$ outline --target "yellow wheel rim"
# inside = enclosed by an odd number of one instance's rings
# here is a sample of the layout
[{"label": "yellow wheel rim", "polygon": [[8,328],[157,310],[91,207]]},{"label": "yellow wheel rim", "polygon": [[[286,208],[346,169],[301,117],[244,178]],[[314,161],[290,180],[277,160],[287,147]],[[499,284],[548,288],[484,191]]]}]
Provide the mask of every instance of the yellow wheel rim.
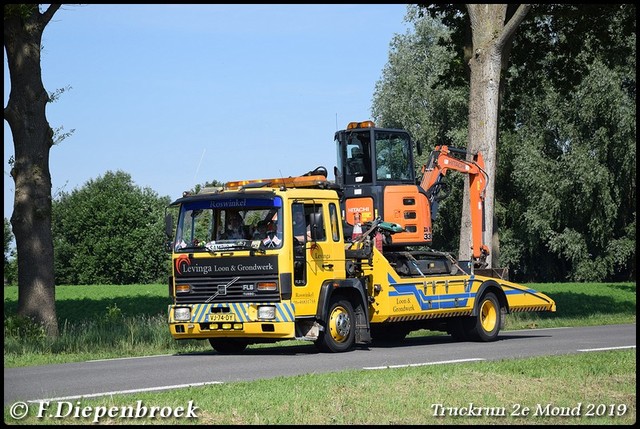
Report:
[{"label": "yellow wheel rim", "polygon": [[342,342],[346,340],[350,332],[351,328],[351,324],[348,312],[344,307],[340,306],[336,306],[331,313],[329,321],[329,326],[331,337],[338,343]]},{"label": "yellow wheel rim", "polygon": [[491,332],[495,329],[497,321],[497,309],[493,301],[489,300],[485,300],[482,304],[480,311],[480,321],[483,328],[485,332]]}]

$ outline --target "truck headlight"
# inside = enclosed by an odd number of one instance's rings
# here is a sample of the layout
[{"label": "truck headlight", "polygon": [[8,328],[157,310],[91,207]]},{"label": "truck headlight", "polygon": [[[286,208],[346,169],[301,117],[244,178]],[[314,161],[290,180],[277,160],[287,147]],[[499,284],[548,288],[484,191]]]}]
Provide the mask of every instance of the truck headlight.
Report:
[{"label": "truck headlight", "polygon": [[275,306],[261,306],[259,307],[258,308],[258,317],[259,319],[263,319],[274,320],[276,316],[276,310]]},{"label": "truck headlight", "polygon": [[190,312],[190,308],[188,307],[177,307],[175,308],[174,309],[174,317],[176,321],[189,321],[191,318]]}]

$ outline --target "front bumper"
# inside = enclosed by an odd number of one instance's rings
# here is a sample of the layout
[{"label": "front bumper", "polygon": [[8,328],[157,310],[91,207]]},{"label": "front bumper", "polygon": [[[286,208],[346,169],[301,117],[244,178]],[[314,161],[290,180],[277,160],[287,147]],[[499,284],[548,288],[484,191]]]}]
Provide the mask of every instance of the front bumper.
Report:
[{"label": "front bumper", "polygon": [[[290,303],[217,303],[213,304],[196,304],[170,305],[168,309],[168,319],[171,336],[175,339],[236,338],[253,338],[286,339],[295,338],[295,312],[294,305]],[[258,309],[263,306],[275,306],[275,317],[271,319],[258,318]],[[186,308],[190,308],[190,320],[176,320],[175,315],[176,308]]]}]

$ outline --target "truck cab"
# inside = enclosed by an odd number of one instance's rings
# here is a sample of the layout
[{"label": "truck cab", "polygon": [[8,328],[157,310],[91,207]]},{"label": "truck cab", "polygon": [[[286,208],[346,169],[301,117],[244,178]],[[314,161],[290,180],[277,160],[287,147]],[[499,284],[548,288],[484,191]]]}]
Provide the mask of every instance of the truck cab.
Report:
[{"label": "truck cab", "polygon": [[[271,181],[260,183],[227,184],[226,189],[207,190],[196,195],[186,195],[171,204],[179,210],[172,245],[173,276],[170,280],[170,294],[175,302],[169,307],[170,330],[174,338],[207,338],[216,350],[224,352],[240,351],[250,343],[275,341],[283,339],[302,338],[317,341],[321,348],[339,348],[335,341],[325,340],[330,298],[336,288],[354,289],[344,293],[360,297],[359,302],[333,316],[337,323],[355,324],[354,316],[366,323],[365,290],[358,280],[346,281],[343,233],[338,193],[331,189],[322,189],[328,183],[324,180],[306,179],[311,187],[295,187],[279,186]],[[240,218],[240,235],[232,233],[229,221]],[[367,330],[358,334],[358,340],[365,340]]]}]

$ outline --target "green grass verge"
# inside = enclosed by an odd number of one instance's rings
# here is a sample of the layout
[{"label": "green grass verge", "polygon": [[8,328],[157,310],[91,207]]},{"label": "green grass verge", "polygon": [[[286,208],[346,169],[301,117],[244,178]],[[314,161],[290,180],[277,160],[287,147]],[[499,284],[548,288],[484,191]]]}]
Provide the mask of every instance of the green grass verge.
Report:
[{"label": "green grass verge", "polygon": [[[32,405],[27,418],[17,421],[9,415],[9,408],[5,406],[5,422],[12,424],[88,424],[96,422],[103,424],[184,424],[245,425],[287,424],[293,425],[346,424],[402,425],[409,424],[448,425],[470,424],[485,425],[503,424],[530,425],[632,425],[636,419],[636,353],[634,349],[560,356],[550,356],[508,360],[376,370],[352,370],[328,374],[315,374],[187,388],[169,391],[66,401],[69,405],[63,405],[63,414],[72,407],[83,409],[90,407],[87,418],[54,417],[57,403],[51,405],[53,413],[44,413],[44,418],[36,418],[37,405]],[[190,401],[196,408],[194,419],[158,418],[95,418],[96,407],[113,408],[117,414],[121,409],[180,407],[187,409]],[[469,416],[470,409],[477,415]]]},{"label": "green grass verge", "polygon": [[[32,405],[28,416],[20,421],[11,418],[9,406],[4,409],[5,424],[87,424],[93,422],[95,413],[88,418],[73,418],[74,411],[90,407],[134,409],[140,404],[145,407],[188,407],[189,401],[197,407],[195,419],[155,418],[101,418],[100,424],[361,424],[512,424],[523,425],[634,424],[636,419],[636,350],[616,351],[486,362],[367,371],[352,370],[329,374],[316,374],[181,389],[170,391],[67,401],[62,414],[72,407],[71,415],[63,418],[36,416],[37,406]],[[5,317],[4,368],[117,357],[183,353],[210,349],[207,342],[197,341],[176,342],[169,335],[166,322],[167,298],[165,285],[95,286],[57,286],[56,302],[61,334],[56,340],[47,339],[41,331],[16,317],[17,288],[5,287],[4,311]],[[554,298],[557,305],[557,313],[521,313],[508,316],[505,330],[629,323],[636,322],[636,283],[596,284],[557,283],[527,285]],[[289,341],[276,344],[250,347],[270,347],[309,343]],[[438,335],[419,330],[410,336]],[[468,416],[470,404],[480,416]]]}]

